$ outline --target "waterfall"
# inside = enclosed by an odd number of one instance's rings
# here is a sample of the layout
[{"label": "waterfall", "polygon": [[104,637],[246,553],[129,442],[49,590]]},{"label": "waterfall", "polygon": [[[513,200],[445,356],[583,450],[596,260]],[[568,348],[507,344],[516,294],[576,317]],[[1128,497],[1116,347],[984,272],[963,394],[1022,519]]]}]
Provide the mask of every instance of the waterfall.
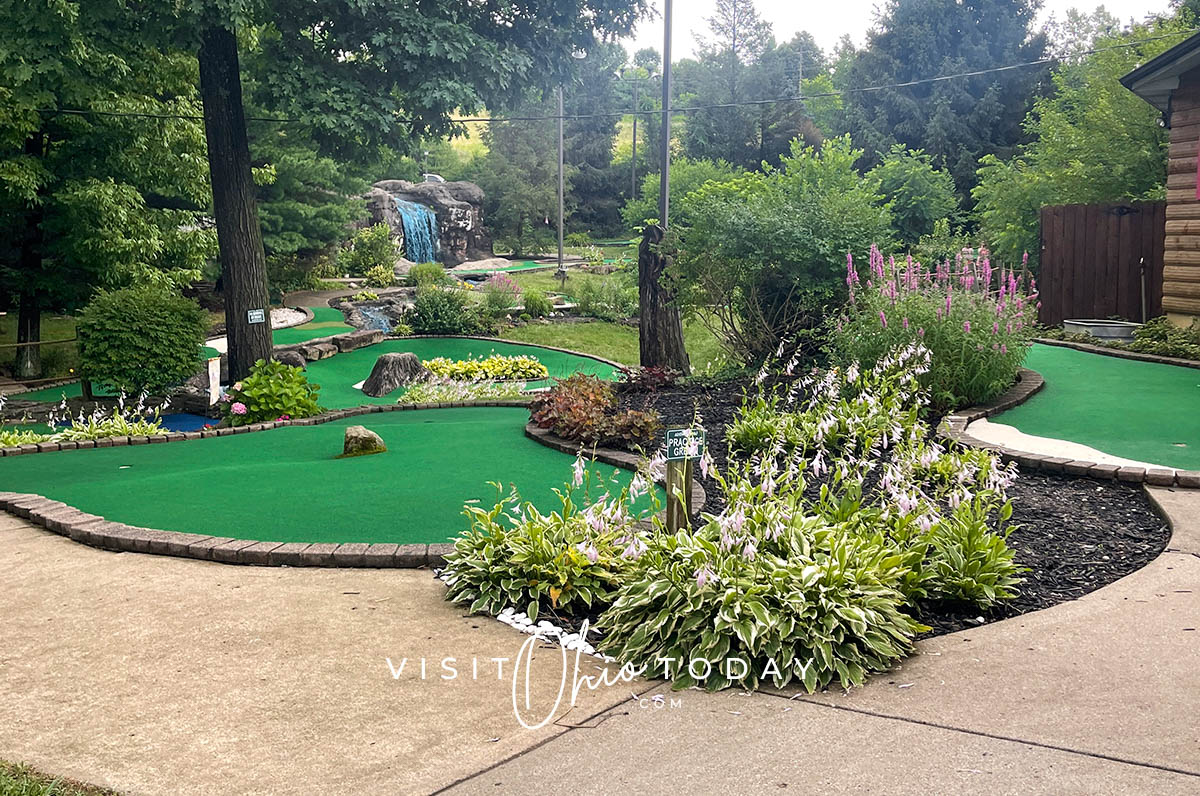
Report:
[{"label": "waterfall", "polygon": [[439,244],[439,231],[436,215],[432,209],[424,205],[395,198],[394,200],[403,225],[405,257],[415,263],[436,262]]}]

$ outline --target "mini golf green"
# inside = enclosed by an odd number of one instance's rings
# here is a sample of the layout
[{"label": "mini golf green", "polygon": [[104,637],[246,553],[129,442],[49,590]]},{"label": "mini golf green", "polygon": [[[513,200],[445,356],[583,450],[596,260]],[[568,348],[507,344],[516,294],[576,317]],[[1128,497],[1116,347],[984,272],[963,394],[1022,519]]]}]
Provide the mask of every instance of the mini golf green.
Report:
[{"label": "mini golf green", "polygon": [[[436,543],[445,541],[467,527],[462,505],[473,498],[489,509],[498,494],[488,481],[513,484],[544,513],[562,508],[552,490],[571,480],[573,458],[524,437],[527,411],[513,408],[466,408],[377,413],[311,427],[293,427],[191,441],[0,458],[0,482],[5,490],[36,493],[118,522],[155,529],[278,542]],[[389,449],[386,453],[339,460],[345,427],[361,424],[379,434]],[[592,471],[627,485],[633,473],[598,464]]]},{"label": "mini golf green", "polygon": [[1028,434],[1077,442],[1113,455],[1180,469],[1200,470],[1200,369],[1138,361],[1080,351],[1064,347],[1035,344],[1023,365],[1043,375],[1045,387],[1026,402],[993,418],[996,422],[1008,424]]},{"label": "mini golf green", "polygon": [[[307,375],[310,382],[320,385],[319,401],[322,406],[332,409],[346,408],[368,404],[393,404],[403,392],[399,390],[378,398],[367,396],[354,386],[368,378],[377,359],[385,353],[411,352],[423,361],[442,356],[454,360],[483,359],[493,354],[509,356],[532,356],[546,366],[551,378],[564,378],[576,372],[582,372],[608,379],[614,379],[617,371],[613,365],[588,357],[536,346],[465,337],[461,338],[414,338],[390,340],[307,364]],[[548,379],[526,383],[531,388],[548,385]]]},{"label": "mini golf green", "polygon": [[[313,339],[352,331],[353,327],[345,323],[344,317],[340,311],[329,307],[308,308],[315,314],[313,320],[297,326],[274,330],[272,334],[274,345],[289,345],[304,342]],[[81,396],[81,388],[79,382],[73,382],[65,385],[15,394],[14,399],[35,401],[56,402],[64,397],[73,398]],[[219,356],[219,352],[205,345],[202,349],[202,356],[206,358]],[[97,394],[108,394],[102,390],[97,390]]]}]

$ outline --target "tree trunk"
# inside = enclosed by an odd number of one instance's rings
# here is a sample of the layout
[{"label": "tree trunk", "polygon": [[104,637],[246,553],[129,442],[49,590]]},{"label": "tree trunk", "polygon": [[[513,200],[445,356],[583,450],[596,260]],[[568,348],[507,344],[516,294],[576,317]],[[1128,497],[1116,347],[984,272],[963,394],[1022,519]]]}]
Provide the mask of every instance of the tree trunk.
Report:
[{"label": "tree trunk", "polygon": [[642,367],[661,367],[676,370],[687,376],[690,371],[689,361],[684,345],[680,315],[673,303],[674,296],[661,282],[666,265],[666,259],[653,251],[651,247],[661,242],[665,234],[663,228],[657,225],[646,227],[638,255],[640,319],[639,333],[640,343],[640,363]]},{"label": "tree trunk", "polygon": [[[35,343],[40,341],[40,326],[41,306],[35,294],[31,292],[23,292],[20,297],[18,317],[17,343]],[[39,345],[22,345],[16,349],[15,368],[16,378],[20,380],[31,380],[40,378],[42,370]]]},{"label": "tree trunk", "polygon": [[[235,381],[245,377],[256,360],[270,358],[272,345],[264,249],[259,225],[244,115],[236,37],[231,30],[214,26],[204,32],[199,58],[204,121],[222,272],[229,358],[229,379]],[[249,310],[262,310],[263,322],[249,323]]]}]

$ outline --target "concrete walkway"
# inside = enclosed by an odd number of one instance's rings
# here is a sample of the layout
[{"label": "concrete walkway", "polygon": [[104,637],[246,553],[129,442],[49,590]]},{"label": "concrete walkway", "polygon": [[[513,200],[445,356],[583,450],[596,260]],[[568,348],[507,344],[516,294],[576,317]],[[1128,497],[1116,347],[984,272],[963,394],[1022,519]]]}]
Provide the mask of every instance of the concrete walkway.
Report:
[{"label": "concrete walkway", "polygon": [[[1200,793],[1200,492],[1155,491],[1176,524],[1170,550],[1139,572],[1073,603],[919,644],[919,654],[851,694],[673,693],[658,683],[633,682],[581,693],[580,704],[555,723],[530,732],[513,716],[511,668],[523,638],[491,620],[467,617],[441,600],[442,587],[425,572],[271,570],[92,550],[10,518],[0,518],[0,591],[6,599],[0,662],[0,757],[132,793],[420,793],[448,786],[452,792],[677,793],[681,792],[1092,793]],[[543,650],[534,658],[530,723],[547,713],[557,690],[560,660],[557,650]],[[458,679],[441,680],[440,661],[455,656]],[[395,680],[385,658],[410,660]],[[503,680],[496,680],[492,657],[507,657]],[[479,680],[469,678],[472,657],[479,659]],[[421,656],[427,657],[427,680],[418,675]]]}]

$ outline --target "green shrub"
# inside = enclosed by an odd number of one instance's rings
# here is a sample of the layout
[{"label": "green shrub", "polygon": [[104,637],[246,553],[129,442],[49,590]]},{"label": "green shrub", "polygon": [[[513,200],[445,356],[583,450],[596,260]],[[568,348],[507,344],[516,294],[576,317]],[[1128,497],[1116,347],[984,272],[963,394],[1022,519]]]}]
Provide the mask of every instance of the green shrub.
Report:
[{"label": "green shrub", "polygon": [[0,427],[0,447],[14,447],[27,444],[36,444],[50,440],[51,435],[44,434],[29,430],[21,429],[12,429]]},{"label": "green shrub", "polygon": [[759,395],[752,401],[744,397],[742,407],[726,430],[726,437],[732,450],[747,454],[756,454],[767,450],[776,441],[789,438],[793,425],[788,415],[782,413],[780,409],[780,397],[777,393],[767,396]]},{"label": "green shrub", "polygon": [[414,334],[413,329],[406,323],[402,321],[394,321],[391,330],[391,335],[399,337],[410,336]]},{"label": "green shrub", "polygon": [[81,376],[114,391],[132,394],[149,393],[158,394],[192,376],[201,368],[200,349],[207,331],[207,316],[195,302],[156,287],[145,286],[98,293],[77,318]]},{"label": "green shrub", "polygon": [[572,232],[566,234],[564,238],[564,244],[568,247],[583,247],[590,246],[594,243],[591,237],[587,232]]},{"label": "green shrub", "polygon": [[340,255],[339,262],[351,276],[363,277],[374,268],[386,267],[390,274],[400,256],[400,252],[386,224],[377,224],[357,232],[352,239],[351,248]]},{"label": "green shrub", "polygon": [[555,434],[567,440],[604,446],[615,446],[631,450],[645,448],[651,444],[661,429],[657,413],[652,411],[617,410],[613,385],[594,376],[577,373],[564,380],[560,380],[549,390],[536,396],[530,404],[531,419],[541,427],[553,430]]},{"label": "green shrub", "polygon": [[1164,315],[1147,322],[1134,331],[1134,341],[1125,346],[1130,350],[1143,353],[1200,360],[1200,321],[1195,320],[1187,327],[1181,327],[1172,323]]},{"label": "green shrub", "polygon": [[548,316],[553,310],[553,305],[547,295],[542,291],[530,288],[523,291],[523,301],[525,313],[532,318],[540,318]]},{"label": "green shrub", "polygon": [[380,297],[375,292],[368,290],[361,290],[351,296],[351,300],[355,302],[372,301],[376,300]]},{"label": "green shrub", "polygon": [[615,276],[609,276],[602,279],[589,279],[581,282],[573,292],[577,305],[576,310],[578,314],[609,321],[617,321],[626,319],[637,313],[639,300],[637,288],[625,284]]},{"label": "green shrub", "polygon": [[370,268],[366,273],[364,278],[367,284],[372,287],[383,288],[394,286],[395,280],[394,272],[391,267],[384,265],[377,265]]},{"label": "green shrub", "polygon": [[440,286],[448,283],[451,279],[441,264],[432,262],[416,264],[411,267],[406,277],[406,284],[418,287],[425,287]]},{"label": "green shrub", "polygon": [[427,288],[419,291],[413,306],[406,316],[405,321],[416,334],[426,334],[471,335],[480,333],[484,328],[481,318],[464,291],[456,288]]},{"label": "green shrub", "polygon": [[534,357],[528,356],[513,356],[493,355],[481,360],[472,359],[456,361],[443,357],[421,362],[434,376],[459,381],[540,380],[548,377],[548,368]]},{"label": "green shrub", "polygon": [[285,419],[294,419],[314,416],[321,412],[317,394],[320,386],[309,383],[302,369],[273,360],[258,360],[244,380],[233,385],[220,402],[220,408],[224,419],[234,426]]},{"label": "green shrub", "polygon": [[321,290],[326,288],[326,280],[337,276],[335,257],[330,253],[324,251],[309,255],[272,253],[266,257],[266,265],[268,284],[273,296],[301,290]]}]

